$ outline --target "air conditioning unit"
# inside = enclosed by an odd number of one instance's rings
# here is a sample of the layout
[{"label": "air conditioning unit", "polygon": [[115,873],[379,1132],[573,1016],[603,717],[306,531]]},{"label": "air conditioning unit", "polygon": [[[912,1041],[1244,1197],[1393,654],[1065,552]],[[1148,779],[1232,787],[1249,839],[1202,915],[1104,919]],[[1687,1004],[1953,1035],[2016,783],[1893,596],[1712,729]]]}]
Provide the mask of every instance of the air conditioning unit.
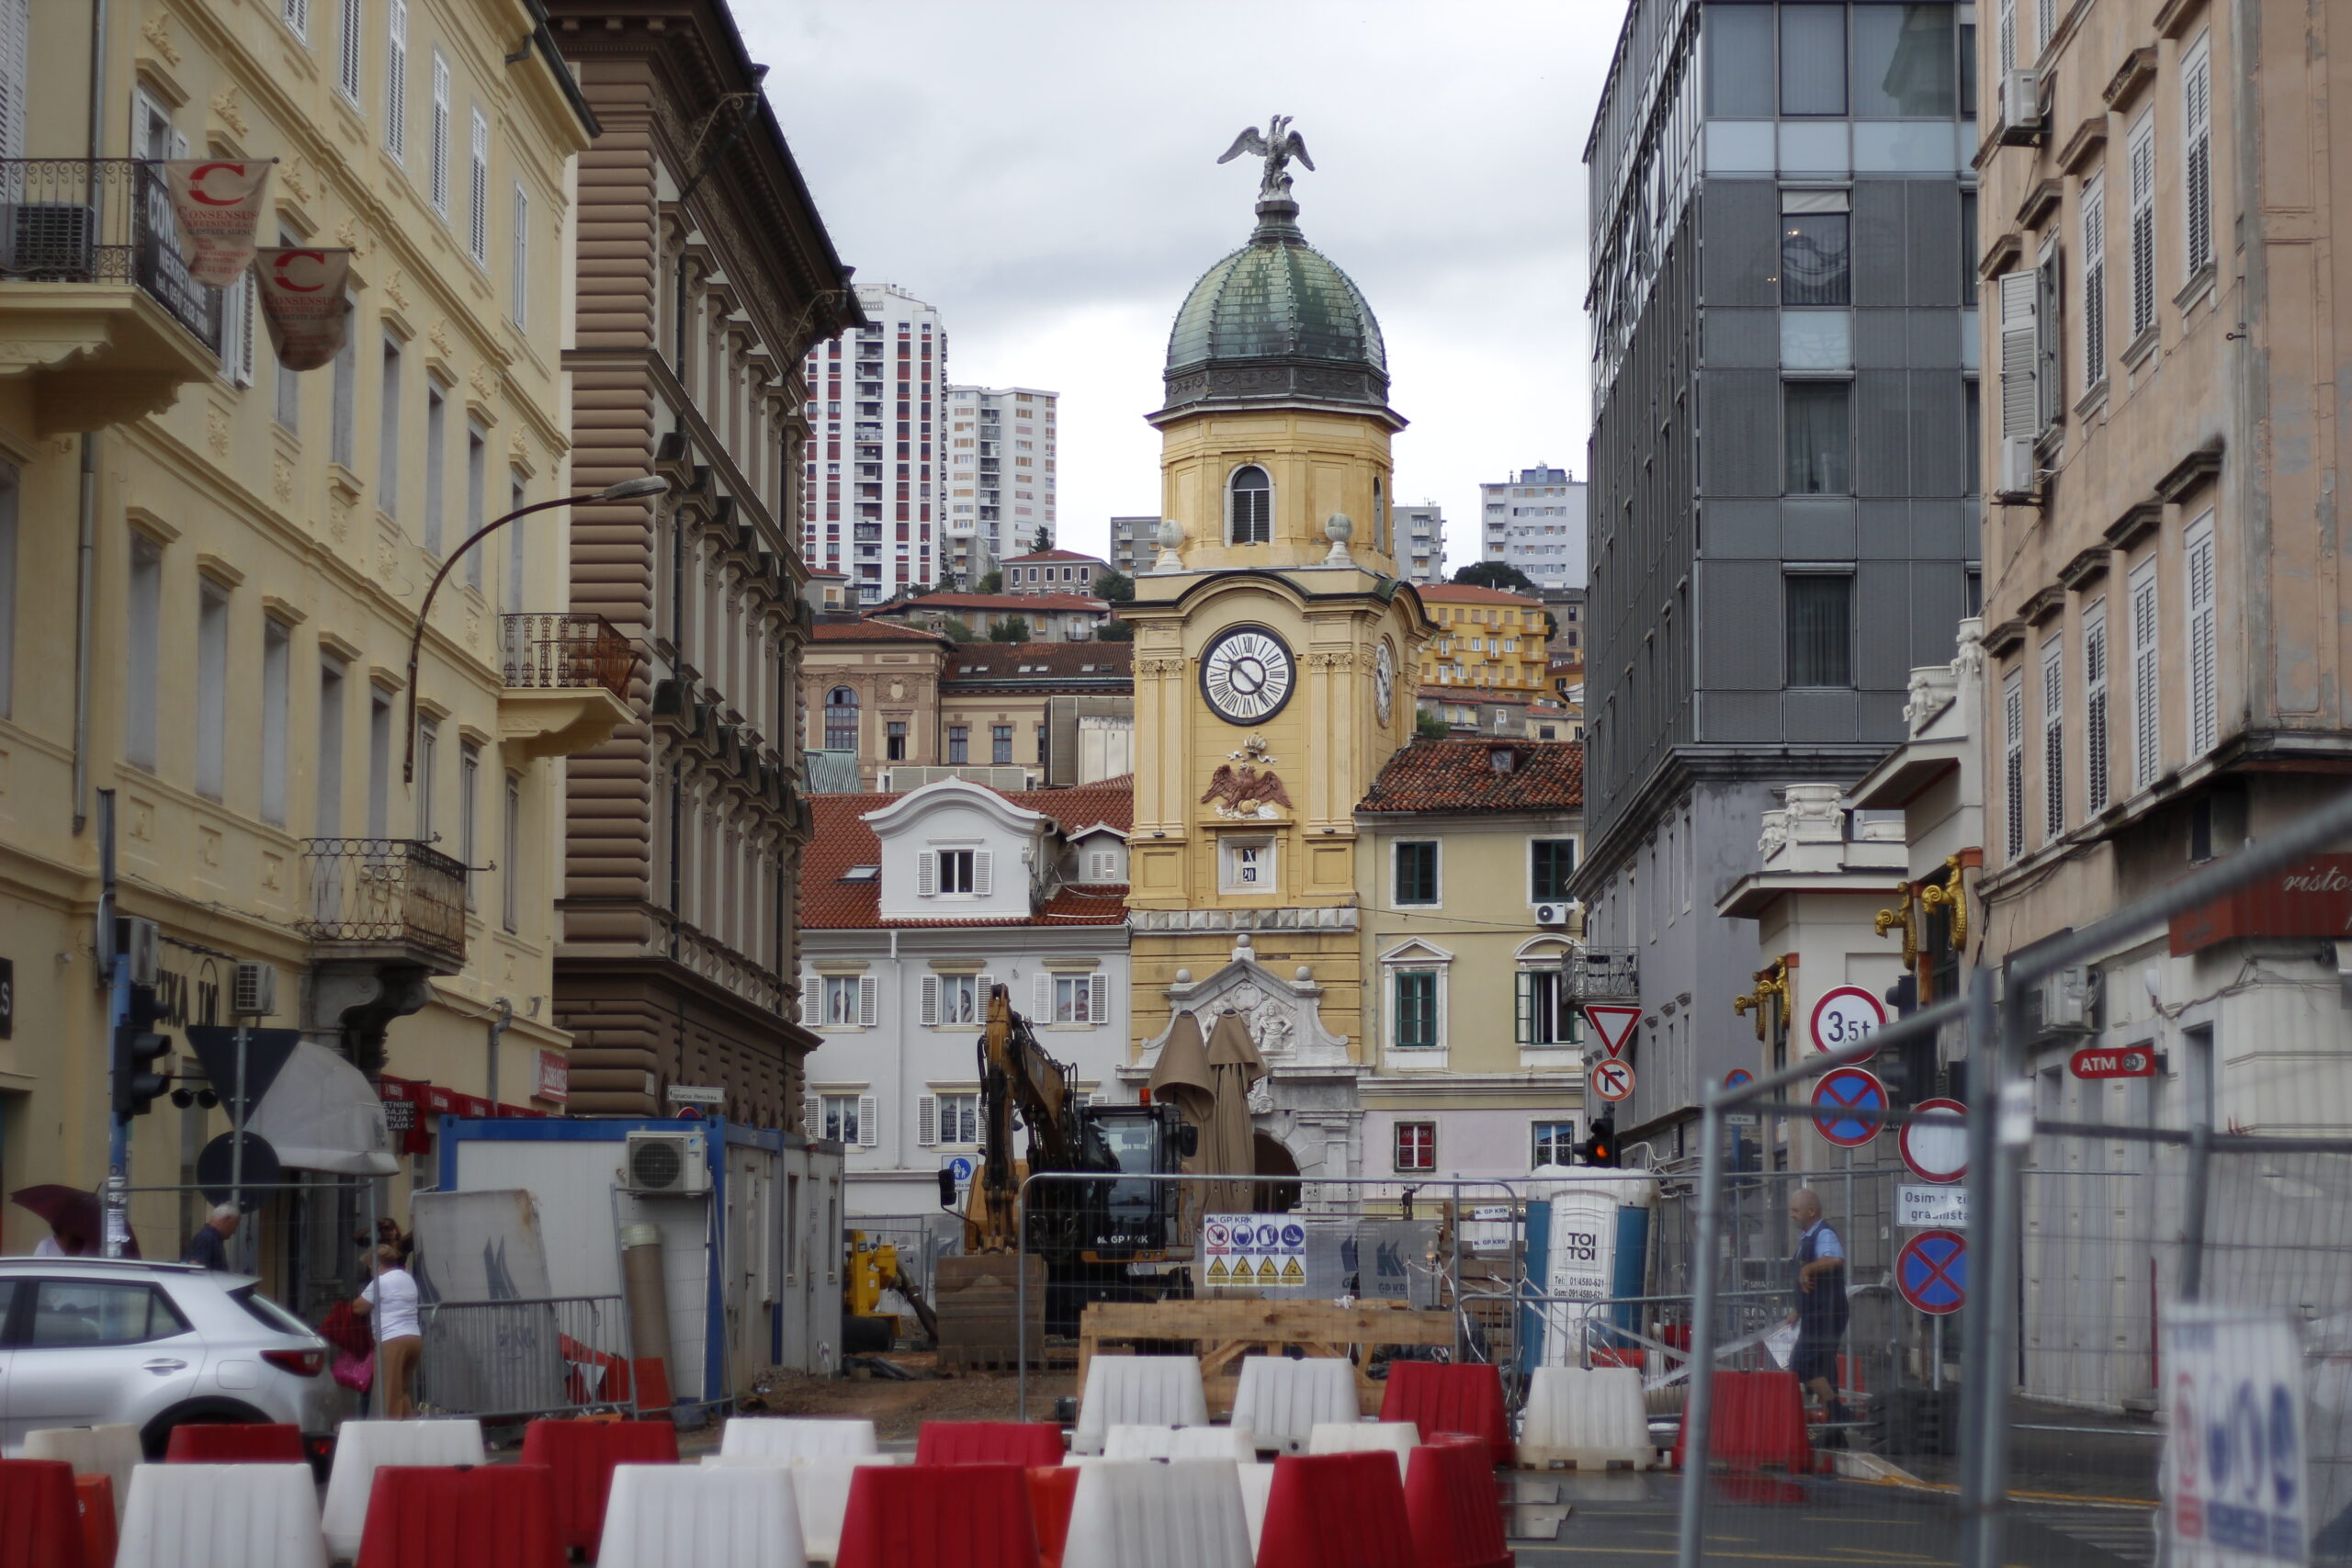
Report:
[{"label": "air conditioning unit", "polygon": [[1547,927],[1564,927],[1568,923],[1576,908],[1574,901],[1539,903],[1534,906],[1534,920],[1537,925]]},{"label": "air conditioning unit", "polygon": [[276,971],[274,965],[257,962],[238,962],[232,971],[231,1013],[239,1018],[268,1017],[276,1012]]},{"label": "air conditioning unit", "polygon": [[2007,72],[1999,81],[1996,106],[1996,137],[2002,145],[2038,145],[2045,130],[2040,99],[2041,72],[2031,67],[2018,67]]},{"label": "air conditioning unit", "polygon": [[2094,974],[2085,965],[2073,965],[2060,970],[2038,982],[2027,1004],[2038,1037],[2063,1032],[2079,1032],[2096,1030]]},{"label": "air conditioning unit", "polygon": [[2001,438],[1998,491],[2004,495],[2027,497],[2037,490],[2038,465],[2033,436],[2015,435]]},{"label": "air conditioning unit", "polygon": [[94,269],[96,214],[88,205],[71,202],[27,202],[0,206],[0,263],[11,276],[73,281],[88,277]]},{"label": "air conditioning unit", "polygon": [[627,1190],[640,1195],[692,1195],[709,1191],[710,1175],[705,1134],[699,1133],[637,1132],[627,1134],[626,1146],[625,1183]]}]

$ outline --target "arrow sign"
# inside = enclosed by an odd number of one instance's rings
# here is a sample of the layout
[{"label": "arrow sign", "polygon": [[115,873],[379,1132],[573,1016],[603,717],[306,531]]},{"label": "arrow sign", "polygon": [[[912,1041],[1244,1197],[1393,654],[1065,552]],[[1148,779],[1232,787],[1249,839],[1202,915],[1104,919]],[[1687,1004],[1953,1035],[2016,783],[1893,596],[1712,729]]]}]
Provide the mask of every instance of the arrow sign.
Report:
[{"label": "arrow sign", "polygon": [[1931,1116],[1933,1120],[1907,1122],[1898,1134],[1898,1150],[1905,1165],[1920,1180],[1936,1183],[1956,1183],[1967,1175],[1968,1153],[1965,1122],[1966,1107],[1957,1100],[1931,1097],[1913,1106],[1913,1114]]},{"label": "arrow sign", "polygon": [[1883,1115],[1889,1105],[1886,1091],[1876,1077],[1861,1067],[1844,1066],[1833,1070],[1817,1080],[1812,1098],[1815,1123],[1823,1137],[1835,1145],[1849,1148],[1861,1146],[1873,1140],[1883,1125]]},{"label": "arrow sign", "polygon": [[2069,1061],[2069,1070],[2077,1079],[2095,1080],[2152,1077],[2155,1069],[2154,1047],[2142,1045],[2119,1048],[2109,1047],[2090,1047],[2073,1052]]},{"label": "arrow sign", "polygon": [[1584,1004],[1582,1010],[1586,1018],[1599,1036],[1609,1056],[1615,1059],[1620,1055],[1642,1012],[1640,1007],[1618,1004]]},{"label": "arrow sign", "polygon": [[1950,1230],[1928,1230],[1909,1239],[1898,1253],[1895,1267],[1896,1289],[1906,1303],[1926,1314],[1939,1316],[1958,1311],[1966,1300],[1966,1240],[1962,1235]]},{"label": "arrow sign", "polygon": [[1596,1092],[1606,1101],[1614,1102],[1626,1099],[1634,1090],[1635,1079],[1634,1071],[1630,1065],[1613,1058],[1595,1064],[1591,1070],[1590,1081]]}]

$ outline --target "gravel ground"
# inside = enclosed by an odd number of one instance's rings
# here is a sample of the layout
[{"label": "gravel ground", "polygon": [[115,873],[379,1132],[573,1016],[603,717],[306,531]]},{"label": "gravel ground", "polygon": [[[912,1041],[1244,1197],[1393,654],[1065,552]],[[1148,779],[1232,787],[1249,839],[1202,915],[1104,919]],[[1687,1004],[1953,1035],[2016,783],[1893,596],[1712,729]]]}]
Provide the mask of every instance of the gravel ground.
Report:
[{"label": "gravel ground", "polygon": [[[944,1377],[936,1372],[933,1353],[904,1351],[880,1358],[914,1374],[914,1382],[876,1377],[862,1381],[854,1376],[827,1378],[779,1368],[768,1369],[753,1381],[763,1410],[747,1399],[742,1407],[744,1414],[862,1417],[875,1421],[878,1438],[912,1440],[923,1420],[1012,1420],[1018,1418],[1018,1381],[1012,1372],[968,1372]],[[1034,1420],[1051,1419],[1055,1399],[1077,1393],[1074,1370],[1031,1370],[1028,1381],[1029,1416]]]}]

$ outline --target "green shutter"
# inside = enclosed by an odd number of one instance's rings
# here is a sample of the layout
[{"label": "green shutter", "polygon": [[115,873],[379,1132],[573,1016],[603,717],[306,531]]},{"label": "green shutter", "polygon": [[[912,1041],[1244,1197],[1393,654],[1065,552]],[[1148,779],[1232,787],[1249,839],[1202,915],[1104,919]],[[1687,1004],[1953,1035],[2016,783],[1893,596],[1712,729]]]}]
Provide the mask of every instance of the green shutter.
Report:
[{"label": "green shutter", "polygon": [[1516,976],[1516,1041],[1522,1045],[1534,1043],[1535,974],[1521,970]]}]

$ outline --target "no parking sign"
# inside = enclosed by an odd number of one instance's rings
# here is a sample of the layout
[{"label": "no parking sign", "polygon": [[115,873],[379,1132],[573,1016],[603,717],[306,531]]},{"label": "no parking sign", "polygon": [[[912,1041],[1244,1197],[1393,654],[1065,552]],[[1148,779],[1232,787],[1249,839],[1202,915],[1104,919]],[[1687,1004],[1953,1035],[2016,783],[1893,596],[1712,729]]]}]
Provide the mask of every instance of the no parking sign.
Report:
[{"label": "no parking sign", "polygon": [[2241,1307],[2166,1303],[2161,1315],[2161,1359],[2168,1406],[2164,1472],[2165,1519],[2176,1568],[2240,1568],[2309,1562],[2310,1514],[2301,1392],[2304,1369],[2300,1326],[2290,1315]]}]

